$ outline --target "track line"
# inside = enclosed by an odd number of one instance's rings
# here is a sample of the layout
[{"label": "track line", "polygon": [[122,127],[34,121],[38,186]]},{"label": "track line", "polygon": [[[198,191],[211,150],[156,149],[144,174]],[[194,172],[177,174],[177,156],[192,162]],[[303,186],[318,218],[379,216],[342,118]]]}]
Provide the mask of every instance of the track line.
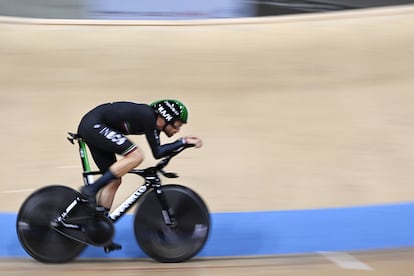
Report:
[{"label": "track line", "polygon": [[362,262],[353,256],[345,252],[334,252],[320,251],[318,253],[338,266],[345,269],[362,270],[373,270],[373,268]]}]

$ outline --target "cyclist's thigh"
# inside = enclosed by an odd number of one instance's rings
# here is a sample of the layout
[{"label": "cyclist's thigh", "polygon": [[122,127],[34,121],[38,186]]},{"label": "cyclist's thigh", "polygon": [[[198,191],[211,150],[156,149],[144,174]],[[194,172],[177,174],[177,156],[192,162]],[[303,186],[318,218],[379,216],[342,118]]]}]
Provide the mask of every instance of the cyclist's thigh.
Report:
[{"label": "cyclist's thigh", "polygon": [[88,144],[89,149],[91,153],[93,159],[100,171],[104,172],[108,170],[111,165],[117,161],[115,153],[110,152],[102,150],[92,145]]},{"label": "cyclist's thigh", "polygon": [[79,133],[81,137],[85,140],[91,152],[93,158],[100,170],[105,170],[111,166],[116,160],[115,154],[125,155],[132,151],[136,149],[136,145],[121,133],[103,124],[91,124],[89,125],[84,125],[79,128]]}]

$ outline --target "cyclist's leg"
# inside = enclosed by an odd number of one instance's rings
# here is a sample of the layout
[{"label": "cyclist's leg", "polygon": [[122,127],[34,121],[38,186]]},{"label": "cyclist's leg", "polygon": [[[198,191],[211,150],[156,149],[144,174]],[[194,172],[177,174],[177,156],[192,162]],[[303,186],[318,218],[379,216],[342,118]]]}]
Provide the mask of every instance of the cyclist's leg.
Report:
[{"label": "cyclist's leg", "polygon": [[[109,211],[118,188],[121,183],[121,177],[130,170],[139,165],[143,161],[143,156],[140,150],[131,142],[122,135],[105,127],[96,124],[92,127],[87,127],[81,126],[78,132],[86,142],[93,158],[100,171],[104,172],[104,174],[97,182],[103,179],[108,172],[114,177],[106,180],[107,184],[103,185],[99,198],[99,205],[103,206]],[[122,249],[121,245],[112,241],[104,247],[104,251],[108,253],[114,250]],[[93,193],[88,196],[88,200],[92,196],[94,200],[96,193],[96,189],[93,189]],[[124,155],[124,158],[117,160],[115,154],[119,154]],[[116,139],[109,139],[108,135],[116,135]],[[115,173],[110,172],[113,165]],[[85,186],[82,191],[85,195]],[[96,183],[89,185],[93,187]],[[106,132],[102,132],[106,128]],[[118,143],[115,142],[118,138]],[[107,134],[106,136],[102,134]],[[119,143],[120,141],[124,143]]]},{"label": "cyclist's leg", "polygon": [[139,165],[143,161],[144,157],[142,150],[134,145],[136,147],[131,151],[126,153],[121,153],[123,156],[123,158],[118,160],[109,167],[109,169],[115,176],[120,177],[121,177]]},{"label": "cyclist's leg", "polygon": [[[92,157],[99,170],[104,173],[107,172],[110,166],[117,161],[115,153],[110,152],[103,150],[91,143],[87,142],[88,147]],[[120,182],[120,179],[116,179],[116,177],[109,177],[109,179],[104,175],[98,179],[92,184],[86,187],[82,187],[81,192],[87,196],[88,200],[91,204],[96,205],[96,195],[102,186],[99,182],[110,182],[115,181]],[[100,204],[98,205],[105,207],[109,209],[111,206],[105,206]]]},{"label": "cyclist's leg", "polygon": [[[110,166],[109,169],[114,175],[118,175],[122,176],[139,165],[143,160],[143,155],[141,149],[137,149],[123,158],[117,161]],[[120,177],[110,182],[103,188],[101,190],[100,194],[98,198],[98,205],[102,206],[108,209],[110,209],[112,205],[116,191],[117,191],[121,183],[121,179]]]},{"label": "cyclist's leg", "polygon": [[[103,173],[102,177],[97,180],[94,184],[82,188],[82,193],[94,204],[94,200],[97,192],[112,182],[119,181],[118,179],[137,166],[142,162],[143,158],[142,151],[133,143],[122,134],[110,128],[103,124],[91,123],[86,124],[81,124],[78,130],[79,134],[86,142],[89,148],[93,158],[97,166]],[[103,200],[107,204],[112,202],[113,193],[116,192],[117,184],[113,184],[112,189],[105,190]],[[115,154],[123,155],[125,157],[117,161]]]},{"label": "cyclist's leg", "polygon": [[[94,159],[101,171],[111,170],[114,165],[117,172],[117,176],[119,172],[120,177],[115,179],[111,181],[105,186],[101,190],[98,200],[98,204],[103,207],[109,212],[113,202],[116,193],[121,183],[121,176],[125,174],[129,171],[137,166],[142,162],[143,156],[140,150],[136,149],[128,154],[123,158],[119,160],[114,163],[108,168],[108,162],[100,161],[99,157],[95,155]],[[104,247],[104,252],[109,253],[115,250],[121,250],[122,246],[114,241],[110,241],[112,242]],[[98,149],[95,154],[100,151]],[[109,161],[109,158],[105,159]]]},{"label": "cyclist's leg", "polygon": [[[127,172],[132,169],[139,165],[142,161],[142,156],[141,150],[138,149],[119,160],[116,160],[115,154],[108,152],[89,144],[88,146],[90,150],[92,157],[100,171],[105,172],[109,170],[116,173],[112,173],[116,176],[119,175],[121,176],[125,174],[123,171],[119,171],[123,169]],[[114,179],[110,179],[108,183],[101,188],[98,197],[98,205],[110,209],[112,205],[115,194],[117,190],[121,183],[121,177],[117,177]],[[97,188],[93,188],[93,192],[97,192]],[[112,167],[116,167],[113,170]],[[99,181],[100,179],[96,180]]]},{"label": "cyclist's leg", "polygon": [[97,203],[98,205],[103,207],[108,211],[109,211],[113,203],[115,195],[121,183],[121,179],[117,179],[112,181],[103,188],[101,189],[99,194],[98,195],[98,199]]}]

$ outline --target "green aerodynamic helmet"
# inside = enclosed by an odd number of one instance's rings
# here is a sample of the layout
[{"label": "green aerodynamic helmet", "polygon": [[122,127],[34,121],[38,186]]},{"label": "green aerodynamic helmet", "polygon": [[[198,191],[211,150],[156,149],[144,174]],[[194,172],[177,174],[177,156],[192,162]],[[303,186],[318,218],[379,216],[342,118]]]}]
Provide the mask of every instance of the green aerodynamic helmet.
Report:
[{"label": "green aerodynamic helmet", "polygon": [[155,109],[156,113],[162,117],[166,120],[167,124],[172,124],[176,121],[178,120],[184,123],[187,123],[188,117],[188,111],[185,105],[181,102],[177,100],[171,99],[162,99],[164,100],[159,100],[152,103],[149,105],[151,106]]}]

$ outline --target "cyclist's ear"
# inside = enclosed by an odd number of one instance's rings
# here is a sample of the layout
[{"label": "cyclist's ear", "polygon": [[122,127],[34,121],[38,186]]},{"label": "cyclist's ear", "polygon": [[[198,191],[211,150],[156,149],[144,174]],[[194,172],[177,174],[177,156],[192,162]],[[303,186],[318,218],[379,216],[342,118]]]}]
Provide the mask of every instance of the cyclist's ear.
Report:
[{"label": "cyclist's ear", "polygon": [[156,128],[161,131],[162,129],[163,131],[165,127],[167,123],[166,123],[165,119],[160,116],[157,116],[156,123]]}]

